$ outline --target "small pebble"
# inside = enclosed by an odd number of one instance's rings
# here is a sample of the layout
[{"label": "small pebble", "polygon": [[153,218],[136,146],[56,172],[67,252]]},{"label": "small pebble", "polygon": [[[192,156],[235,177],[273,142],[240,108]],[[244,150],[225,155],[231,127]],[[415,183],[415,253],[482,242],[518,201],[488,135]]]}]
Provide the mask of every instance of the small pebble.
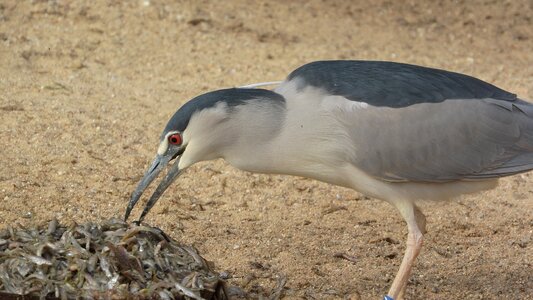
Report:
[{"label": "small pebble", "polygon": [[219,278],[223,279],[225,279],[223,280],[228,279],[232,277],[230,273],[228,271],[224,271],[219,273]]}]

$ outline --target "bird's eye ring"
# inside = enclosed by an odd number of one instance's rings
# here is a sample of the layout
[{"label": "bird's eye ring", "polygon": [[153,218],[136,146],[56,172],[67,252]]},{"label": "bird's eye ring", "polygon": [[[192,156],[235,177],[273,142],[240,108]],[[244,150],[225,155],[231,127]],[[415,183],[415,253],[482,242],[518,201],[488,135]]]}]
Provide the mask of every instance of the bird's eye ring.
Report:
[{"label": "bird's eye ring", "polygon": [[169,136],[168,139],[169,143],[175,145],[180,145],[182,142],[182,138],[180,134],[176,133]]}]

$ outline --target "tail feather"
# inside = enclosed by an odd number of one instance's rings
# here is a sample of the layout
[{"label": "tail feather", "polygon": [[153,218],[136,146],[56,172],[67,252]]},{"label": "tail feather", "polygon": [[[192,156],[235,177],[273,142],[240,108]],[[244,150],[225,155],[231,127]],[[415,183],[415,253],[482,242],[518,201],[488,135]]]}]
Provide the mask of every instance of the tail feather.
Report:
[{"label": "tail feather", "polygon": [[496,168],[492,169],[486,170],[480,173],[472,174],[467,175],[466,178],[471,179],[480,179],[500,177],[508,176],[526,172],[533,170],[533,153],[527,153],[514,157],[506,162],[502,165]]},{"label": "tail feather", "polygon": [[472,179],[484,179],[508,176],[530,171],[533,170],[533,104],[524,100],[519,99],[513,101],[511,105],[507,102],[505,106],[499,105],[515,113],[517,125],[520,129],[520,136],[517,142],[510,148],[506,150],[504,156],[509,158],[498,165],[478,173],[465,175],[465,178]]},{"label": "tail feather", "polygon": [[523,100],[519,99],[513,103],[513,107],[517,109],[521,112],[521,116],[517,116],[521,132],[521,137],[516,146],[525,152],[529,151],[533,152],[533,104]]}]

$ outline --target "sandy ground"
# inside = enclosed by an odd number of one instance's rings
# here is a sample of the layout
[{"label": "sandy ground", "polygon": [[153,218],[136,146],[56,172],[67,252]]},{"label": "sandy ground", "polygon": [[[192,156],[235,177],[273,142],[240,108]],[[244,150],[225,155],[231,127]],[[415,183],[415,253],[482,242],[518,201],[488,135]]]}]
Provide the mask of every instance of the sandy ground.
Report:
[{"label": "sandy ground", "polygon": [[[471,74],[533,101],[533,1],[372,1],[258,1],[93,1],[31,1],[1,0],[0,5],[0,228],[16,223],[35,226],[55,217],[64,222],[96,221],[123,215],[130,194],[156,151],[159,134],[174,111],[189,98],[210,90],[263,81],[280,80],[300,64],[321,59],[355,59],[392,60],[448,69]],[[377,299],[386,293],[403,255],[406,227],[396,211],[389,205],[348,190],[302,178],[250,174],[235,169],[219,160],[193,166],[171,187],[146,219],[151,225],[158,226],[182,242],[195,245],[206,258],[216,263],[217,270],[231,277],[229,281],[254,295],[269,295],[280,277],[288,279],[283,294],[288,299]],[[409,285],[408,299],[533,299],[533,176],[525,174],[503,179],[499,189],[450,202],[421,204],[429,220],[426,242]],[[334,254],[347,254],[353,261],[339,258]]]}]

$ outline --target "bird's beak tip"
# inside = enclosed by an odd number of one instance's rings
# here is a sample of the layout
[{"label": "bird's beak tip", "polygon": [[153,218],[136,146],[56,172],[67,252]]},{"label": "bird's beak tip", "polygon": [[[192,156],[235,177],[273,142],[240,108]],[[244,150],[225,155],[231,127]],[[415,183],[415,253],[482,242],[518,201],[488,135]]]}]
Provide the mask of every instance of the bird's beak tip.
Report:
[{"label": "bird's beak tip", "polygon": [[140,224],[144,219],[144,218],[155,204],[164,192],[174,181],[181,173],[179,166],[179,157],[174,163],[168,172],[157,187],[146,204],[144,209],[142,212],[140,217],[138,221]]},{"label": "bird's beak tip", "polygon": [[146,189],[150,184],[159,174],[166,164],[168,164],[168,160],[163,156],[157,155],[139,182],[136,188],[132,194],[125,213],[124,219],[126,222],[129,217],[131,212],[142,195]]},{"label": "bird's beak tip", "polygon": [[[129,217],[131,212],[145,190],[149,185],[159,174],[164,167],[168,164],[171,159],[167,156],[157,155],[145,174],[138,184],[137,187],[133,193],[127,207],[124,219],[126,222]],[[162,194],[179,175],[182,172],[179,168],[179,156],[178,156],[170,169],[151,196],[141,214],[140,219],[135,223],[140,224],[149,211],[155,204]]]}]

